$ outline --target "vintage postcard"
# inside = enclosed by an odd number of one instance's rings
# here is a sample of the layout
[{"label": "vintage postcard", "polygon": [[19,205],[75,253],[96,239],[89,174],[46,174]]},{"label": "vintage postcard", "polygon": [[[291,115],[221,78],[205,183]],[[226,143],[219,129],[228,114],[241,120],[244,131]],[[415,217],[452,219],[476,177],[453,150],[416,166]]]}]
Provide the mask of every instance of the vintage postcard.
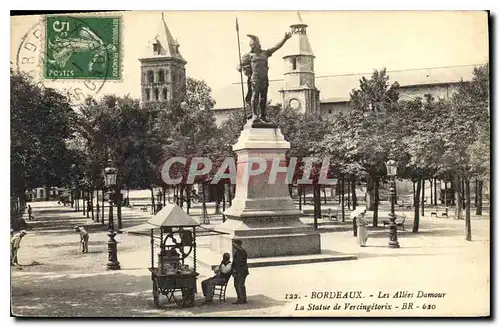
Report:
[{"label": "vintage postcard", "polygon": [[489,12],[481,11],[127,11],[11,15],[10,123],[11,149],[10,221],[11,315],[17,317],[490,317],[490,267],[491,221]]}]

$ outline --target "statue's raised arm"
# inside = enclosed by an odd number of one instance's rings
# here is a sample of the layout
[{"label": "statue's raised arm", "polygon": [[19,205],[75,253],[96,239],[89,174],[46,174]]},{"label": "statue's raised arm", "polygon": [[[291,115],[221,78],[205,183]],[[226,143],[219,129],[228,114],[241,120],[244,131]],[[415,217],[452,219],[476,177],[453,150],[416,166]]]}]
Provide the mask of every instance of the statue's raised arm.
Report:
[{"label": "statue's raised arm", "polygon": [[292,34],[291,32],[286,32],[283,39],[277,44],[273,47],[268,49],[267,52],[271,55],[278,50],[284,45],[287,40],[291,38]]}]

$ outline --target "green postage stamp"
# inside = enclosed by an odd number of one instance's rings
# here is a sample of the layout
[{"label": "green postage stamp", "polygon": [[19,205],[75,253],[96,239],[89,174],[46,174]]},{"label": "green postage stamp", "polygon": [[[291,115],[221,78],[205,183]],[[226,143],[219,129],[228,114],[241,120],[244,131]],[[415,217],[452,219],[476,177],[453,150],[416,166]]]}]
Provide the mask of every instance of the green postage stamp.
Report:
[{"label": "green postage stamp", "polygon": [[121,79],[120,36],[120,17],[103,17],[96,16],[92,17],[76,16],[46,16],[46,33],[44,71],[44,77],[52,79],[83,79],[116,80]]}]

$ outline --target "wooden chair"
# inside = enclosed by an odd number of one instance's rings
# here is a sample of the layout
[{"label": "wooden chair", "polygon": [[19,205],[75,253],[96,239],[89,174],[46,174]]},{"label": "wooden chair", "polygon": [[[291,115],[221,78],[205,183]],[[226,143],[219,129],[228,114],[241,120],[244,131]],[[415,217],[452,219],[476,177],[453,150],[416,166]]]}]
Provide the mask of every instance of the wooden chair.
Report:
[{"label": "wooden chair", "polygon": [[216,284],[214,288],[214,298],[217,297],[219,302],[219,303],[227,301],[226,300],[225,296],[226,294],[227,285],[228,283],[230,278],[228,278],[225,283],[226,284]]},{"label": "wooden chair", "polygon": [[334,221],[338,221],[338,209],[336,209],[336,208],[332,210],[333,209],[329,208],[328,211],[327,215],[323,216],[325,217],[329,220],[331,221],[336,220]]},{"label": "wooden chair", "polygon": [[[448,218],[448,208],[445,208],[444,212],[441,213],[441,216],[444,217]],[[435,211],[431,212],[430,216],[432,219],[432,216],[436,216],[437,219],[438,215],[438,210],[436,209]]]},{"label": "wooden chair", "polygon": [[[401,227],[404,232],[405,230],[405,226],[404,226],[406,218],[406,215],[396,215],[395,223],[397,227]],[[384,226],[384,227],[390,224],[390,220],[383,220],[382,222]]]}]

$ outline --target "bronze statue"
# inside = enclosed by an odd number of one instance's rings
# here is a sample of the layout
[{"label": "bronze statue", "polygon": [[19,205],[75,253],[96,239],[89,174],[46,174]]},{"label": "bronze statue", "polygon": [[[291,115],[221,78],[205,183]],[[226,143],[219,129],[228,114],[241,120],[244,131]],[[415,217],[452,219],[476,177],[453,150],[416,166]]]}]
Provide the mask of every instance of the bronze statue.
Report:
[{"label": "bronze statue", "polygon": [[[267,92],[269,84],[268,77],[268,59],[272,54],[283,46],[288,39],[292,36],[292,32],[287,32],[282,40],[278,44],[271,48],[266,50],[262,50],[258,37],[253,35],[247,35],[250,39],[250,52],[242,57],[241,65],[236,68],[240,71],[244,68],[246,72],[249,66],[251,70],[250,82],[251,86],[251,97],[252,119],[266,121]],[[258,107],[260,107],[260,112],[258,111]]]}]

